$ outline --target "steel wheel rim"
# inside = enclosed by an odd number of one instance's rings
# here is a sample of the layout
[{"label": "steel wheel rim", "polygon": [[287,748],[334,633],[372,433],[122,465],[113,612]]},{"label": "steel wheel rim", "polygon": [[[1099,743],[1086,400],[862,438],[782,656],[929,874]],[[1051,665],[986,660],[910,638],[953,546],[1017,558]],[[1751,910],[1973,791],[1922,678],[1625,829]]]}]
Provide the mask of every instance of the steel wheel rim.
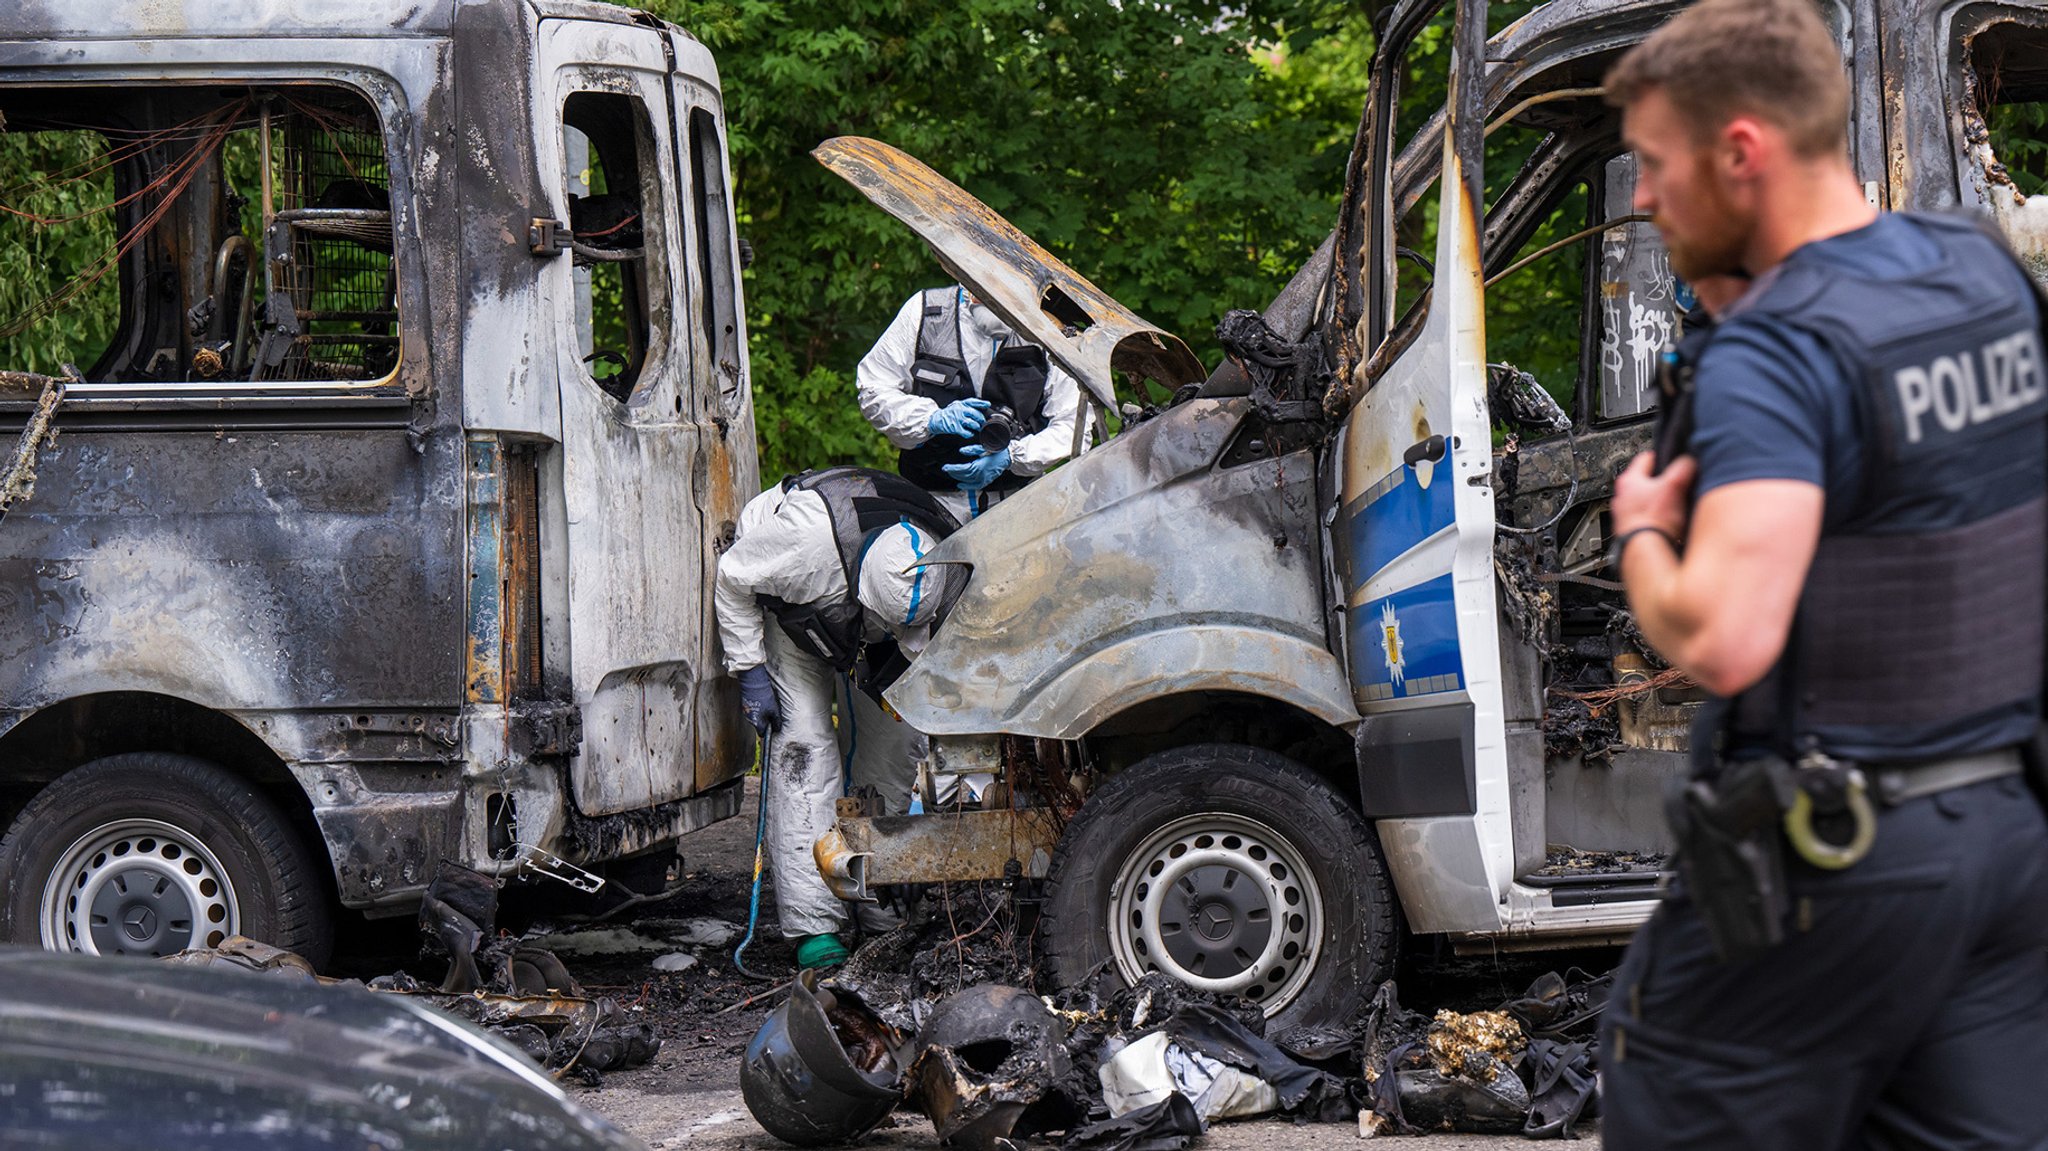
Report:
[{"label": "steel wheel rim", "polygon": [[1290,841],[1256,819],[1229,813],[1205,813],[1178,819],[1155,832],[1126,857],[1115,878],[1107,926],[1114,958],[1125,980],[1132,983],[1154,970],[1201,990],[1245,995],[1258,1003],[1270,1018],[1296,999],[1315,969],[1319,957],[1324,915],[1320,889],[1304,858]]},{"label": "steel wheel rim", "polygon": [[213,947],[240,931],[239,908],[234,888],[218,858],[193,835],[171,824],[151,819],[128,819],[108,822],[85,833],[67,849],[51,872],[42,896],[42,942],[46,949],[94,954],[167,955],[190,948]]}]

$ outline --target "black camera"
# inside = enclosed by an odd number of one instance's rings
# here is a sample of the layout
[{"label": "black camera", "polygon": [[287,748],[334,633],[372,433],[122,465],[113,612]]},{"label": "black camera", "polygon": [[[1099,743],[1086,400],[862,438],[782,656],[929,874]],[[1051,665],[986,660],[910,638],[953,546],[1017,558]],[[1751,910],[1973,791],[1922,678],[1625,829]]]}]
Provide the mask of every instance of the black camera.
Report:
[{"label": "black camera", "polygon": [[997,404],[992,407],[982,427],[973,441],[991,453],[1008,448],[1019,433],[1019,422],[1014,412],[1008,406]]}]

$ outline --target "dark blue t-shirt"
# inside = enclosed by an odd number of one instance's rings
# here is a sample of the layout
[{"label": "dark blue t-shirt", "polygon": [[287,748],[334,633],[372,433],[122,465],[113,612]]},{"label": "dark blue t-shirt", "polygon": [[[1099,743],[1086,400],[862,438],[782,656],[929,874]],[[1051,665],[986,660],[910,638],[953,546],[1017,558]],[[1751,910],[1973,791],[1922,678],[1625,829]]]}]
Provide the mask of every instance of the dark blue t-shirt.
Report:
[{"label": "dark blue t-shirt", "polygon": [[[1836,525],[1853,510],[1861,482],[1861,454],[1855,406],[1858,383],[1813,335],[1788,326],[1771,316],[1744,315],[1738,307],[1716,332],[1696,370],[1695,427],[1690,446],[1699,466],[1698,493],[1734,482],[1759,479],[1803,480],[1826,489],[1825,522]],[[1942,248],[1908,217],[1886,214],[1862,229],[1810,243],[1797,251],[1798,259],[1819,259],[1863,275],[1891,278],[1927,271],[1942,259]]]}]

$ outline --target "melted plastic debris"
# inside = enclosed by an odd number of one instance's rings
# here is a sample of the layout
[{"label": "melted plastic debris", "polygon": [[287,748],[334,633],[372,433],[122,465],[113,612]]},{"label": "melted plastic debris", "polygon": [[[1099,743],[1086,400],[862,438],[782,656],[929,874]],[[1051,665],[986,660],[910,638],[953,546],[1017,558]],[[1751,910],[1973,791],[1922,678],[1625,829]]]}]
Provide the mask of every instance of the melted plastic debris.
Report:
[{"label": "melted plastic debris", "polygon": [[1623,852],[1599,850],[1583,850],[1564,845],[1551,845],[1547,853],[1544,873],[1553,875],[1600,874],[1615,874],[1640,871],[1655,872],[1662,870],[1668,855],[1660,852]]},{"label": "melted plastic debris", "polygon": [[1018,988],[986,984],[957,992],[938,1003],[916,1041],[916,1055],[908,1073],[915,1100],[932,1120],[941,1141],[985,1151],[1007,1144],[1011,1136],[1069,1129],[1087,1116],[1089,1100],[1072,1098],[1061,1090],[1071,1069],[1066,1028],[1041,1000]]},{"label": "melted plastic debris", "polygon": [[1489,1011],[1466,1013],[1438,1010],[1426,1041],[1434,1068],[1444,1076],[1466,1075],[1490,1082],[1504,1066],[1503,1062],[1526,1049],[1527,1039],[1516,1019],[1504,1011]]},{"label": "melted plastic debris", "polygon": [[1367,1010],[1359,1046],[1369,1118],[1360,1116],[1362,1134],[1417,1134],[1425,1131],[1518,1132],[1530,1138],[1574,1138],[1576,1122],[1597,1115],[1595,1029],[1611,977],[1590,978],[1574,968],[1568,975],[1549,973],[1497,1010],[1470,1012],[1438,1011],[1433,1019],[1401,1007],[1393,982],[1383,983]]},{"label": "melted plastic debris", "polygon": [[545,934],[529,940],[531,944],[567,957],[577,957],[664,952],[670,949],[666,940],[626,928],[611,927]]}]

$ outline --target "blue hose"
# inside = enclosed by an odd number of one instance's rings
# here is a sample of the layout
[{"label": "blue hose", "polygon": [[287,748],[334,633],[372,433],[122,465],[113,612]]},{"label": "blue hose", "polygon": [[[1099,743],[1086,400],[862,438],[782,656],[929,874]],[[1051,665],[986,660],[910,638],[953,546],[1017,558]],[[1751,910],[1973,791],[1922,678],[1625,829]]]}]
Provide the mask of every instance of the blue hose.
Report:
[{"label": "blue hose", "polygon": [[736,968],[743,977],[759,982],[772,982],[772,977],[760,975],[748,969],[743,960],[743,954],[755,937],[758,920],[764,861],[765,830],[772,745],[768,734],[765,730],[762,734],[761,782],[757,808],[757,833],[748,924],[745,936],[733,953],[733,960]]}]

